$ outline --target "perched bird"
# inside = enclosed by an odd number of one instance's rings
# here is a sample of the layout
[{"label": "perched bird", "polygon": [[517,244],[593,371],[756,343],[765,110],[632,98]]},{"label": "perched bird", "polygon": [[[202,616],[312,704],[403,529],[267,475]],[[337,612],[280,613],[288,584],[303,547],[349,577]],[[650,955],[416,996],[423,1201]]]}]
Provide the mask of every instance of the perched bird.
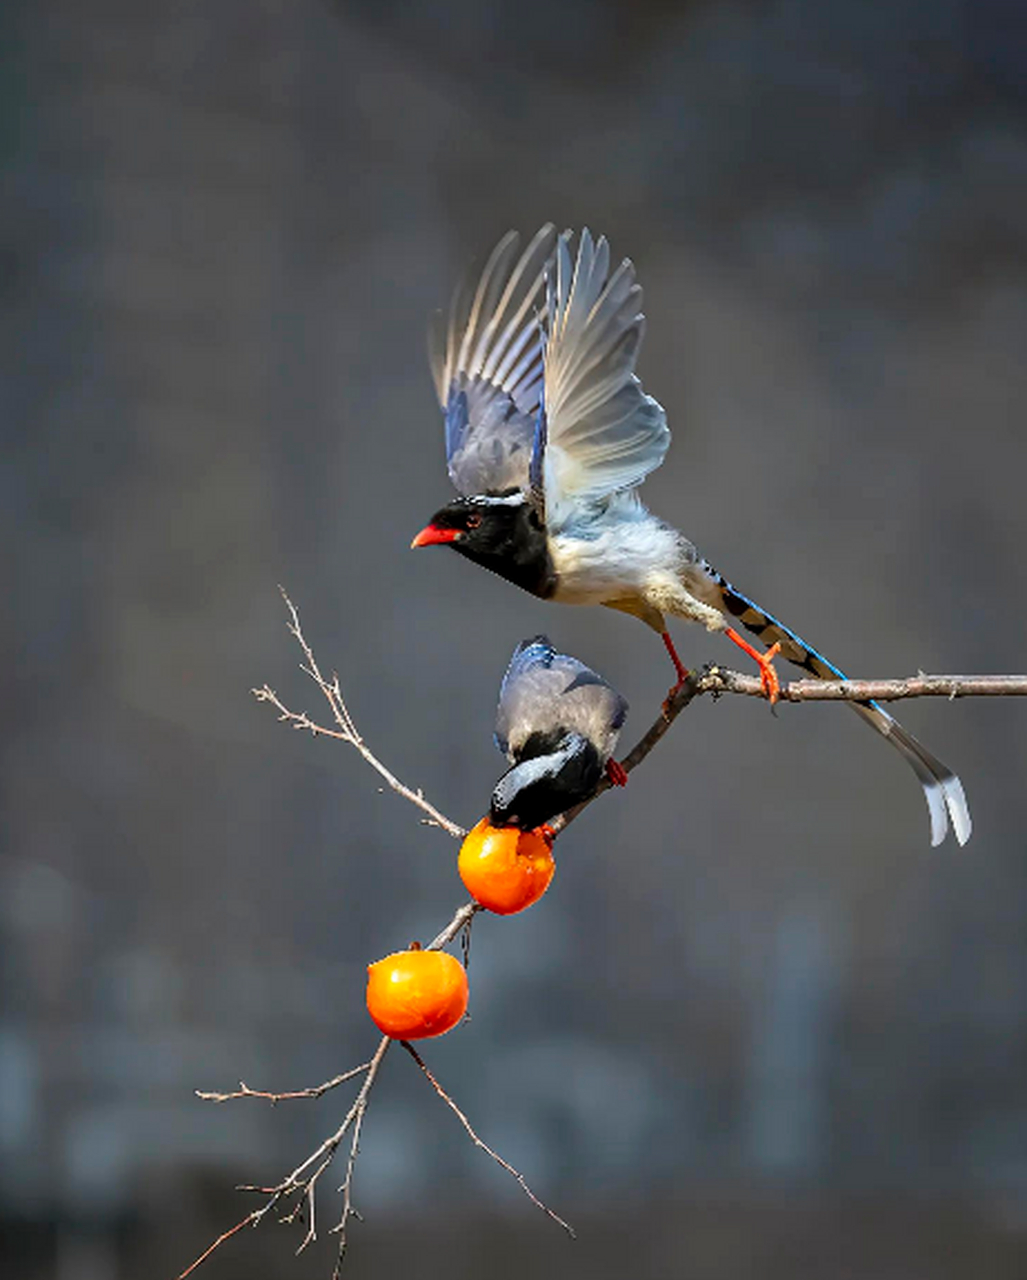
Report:
[{"label": "perched bird", "polygon": [[[572,258],[572,236],[546,225],[518,257],[516,234],[507,234],[494,249],[473,291],[458,292],[448,316],[432,335],[431,364],[444,417],[448,472],[460,496],[437,512],[411,545],[444,544],[541,598],[575,604],[600,604],[637,616],[661,635],[678,675],[673,693],[687,676],[665,625],[667,615],[690,619],[723,633],[758,662],[766,695],[774,702],[780,687],[771,661],[777,653],[815,678],[844,679],[843,673],[782,623],[734,588],[682,534],[647,511],[636,488],[662,461],[671,440],[663,408],[644,392],[634,370],[644,331],[641,290],[629,259],[611,271],[608,242],[583,230]],[[932,845],[942,842],[950,824],[960,845],[970,837],[971,820],[960,780],[877,703],[848,704],[907,759],[924,788],[930,816]],[[730,624],[733,619],[772,647],[758,652]]]},{"label": "perched bird", "polygon": [[627,773],[611,758],[629,706],[623,697],[597,674],[575,658],[556,651],[546,636],[539,635],[516,646],[501,686],[495,733],[496,744],[514,766],[499,779],[492,793],[490,819],[493,826],[516,826],[529,831],[592,796],[605,771],[615,785],[625,785]]}]

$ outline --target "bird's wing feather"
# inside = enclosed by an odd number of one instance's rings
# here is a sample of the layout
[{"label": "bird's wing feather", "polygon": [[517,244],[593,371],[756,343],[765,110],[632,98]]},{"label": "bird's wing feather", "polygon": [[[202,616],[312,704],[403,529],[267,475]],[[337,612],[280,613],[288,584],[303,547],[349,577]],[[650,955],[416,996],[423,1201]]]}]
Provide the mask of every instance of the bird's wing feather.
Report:
[{"label": "bird's wing feather", "polygon": [[542,338],[539,317],[544,290],[546,264],[552,253],[555,231],[551,225],[543,226],[518,257],[518,236],[510,231],[494,248],[474,289],[462,287],[455,295],[447,318],[431,327],[428,352],[439,401],[444,413],[447,460],[450,477],[458,491],[467,495],[526,487],[542,387]]},{"label": "bird's wing feather", "polygon": [[545,427],[541,441],[547,526],[553,531],[572,519],[581,506],[614,492],[635,487],[662,462],[671,438],[662,406],[644,392],[634,370],[643,335],[642,294],[629,259],[609,274],[609,247],[604,237],[594,242],[587,228],[581,234],[576,261],[572,264],[567,232],[559,238],[554,262],[548,271],[544,384]]},{"label": "bird's wing feather", "polygon": [[545,636],[537,636],[518,645],[512,657],[501,687],[496,726],[496,740],[498,748],[513,761],[528,738],[537,735],[579,733],[590,740],[605,759],[611,754],[628,709],[627,701],[595,672],[573,657],[557,652]]}]

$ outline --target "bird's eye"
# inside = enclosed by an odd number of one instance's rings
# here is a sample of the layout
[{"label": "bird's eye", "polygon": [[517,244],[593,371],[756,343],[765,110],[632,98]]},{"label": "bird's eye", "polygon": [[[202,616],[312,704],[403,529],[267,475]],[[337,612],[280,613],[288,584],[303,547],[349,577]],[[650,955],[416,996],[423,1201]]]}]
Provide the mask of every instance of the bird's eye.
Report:
[{"label": "bird's eye", "polygon": [[482,515],[475,513],[467,515],[466,522],[466,527],[469,529],[476,529],[482,524]]}]

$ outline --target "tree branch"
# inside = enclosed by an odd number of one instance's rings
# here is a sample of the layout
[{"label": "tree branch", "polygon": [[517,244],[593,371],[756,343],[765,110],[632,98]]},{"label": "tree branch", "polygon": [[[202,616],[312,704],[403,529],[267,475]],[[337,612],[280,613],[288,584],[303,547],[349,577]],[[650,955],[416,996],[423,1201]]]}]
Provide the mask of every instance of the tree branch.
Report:
[{"label": "tree branch", "polygon": [[[920,675],[899,679],[824,681],[813,679],[800,679],[781,686],[780,700],[794,702],[827,700],[860,701],[870,700],[885,701],[928,696],[939,696],[951,699],[970,696],[1027,696],[1027,675]],[[734,693],[750,696],[764,696],[759,678],[711,666],[703,676],[701,692]]]}]

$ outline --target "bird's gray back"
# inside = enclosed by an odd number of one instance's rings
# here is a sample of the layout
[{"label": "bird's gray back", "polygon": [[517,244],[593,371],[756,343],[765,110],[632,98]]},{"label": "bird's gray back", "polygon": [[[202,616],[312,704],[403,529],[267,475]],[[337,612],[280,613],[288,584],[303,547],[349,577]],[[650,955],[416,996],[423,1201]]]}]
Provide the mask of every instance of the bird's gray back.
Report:
[{"label": "bird's gray back", "polygon": [[555,737],[570,733],[579,733],[594,743],[603,759],[609,758],[627,711],[627,701],[600,676],[574,657],[556,651],[545,636],[540,636],[519,645],[512,658],[502,685],[496,725],[496,744],[513,762],[529,738],[535,735]]}]

